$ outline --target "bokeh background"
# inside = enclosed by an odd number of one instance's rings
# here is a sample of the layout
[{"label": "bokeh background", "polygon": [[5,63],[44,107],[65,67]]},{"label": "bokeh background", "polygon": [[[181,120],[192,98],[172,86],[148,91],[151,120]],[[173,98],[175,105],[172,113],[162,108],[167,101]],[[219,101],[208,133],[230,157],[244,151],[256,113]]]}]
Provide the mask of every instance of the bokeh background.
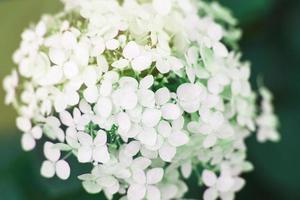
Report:
[{"label": "bokeh background", "polygon": [[[300,135],[299,131],[300,125],[300,0],[220,0],[220,2],[232,9],[234,14],[239,20],[244,33],[240,44],[243,54],[243,58],[252,62],[253,77],[251,81],[255,84],[257,75],[263,75],[265,84],[272,90],[275,96],[275,106],[281,122],[282,141],[276,144],[270,143],[258,144],[253,137],[248,140],[249,152],[249,159],[254,163],[255,169],[252,173],[243,175],[247,180],[247,185],[237,196],[237,200],[300,200]],[[11,107],[3,106],[4,93],[1,86],[0,93],[0,200],[73,200],[106,199],[98,195],[94,196],[85,194],[75,176],[66,182],[59,181],[55,179],[49,180],[41,178],[39,174],[39,169],[41,162],[39,153],[24,153],[20,147],[20,133],[16,130],[14,120],[16,114]],[[43,13],[55,13],[63,7],[58,0],[0,0],[0,79],[10,72],[13,65],[11,58],[12,53],[18,46],[22,30],[30,24],[36,22]],[[188,196],[199,199],[200,192],[191,181],[191,191]],[[75,167],[74,174],[79,173],[81,169]]]}]

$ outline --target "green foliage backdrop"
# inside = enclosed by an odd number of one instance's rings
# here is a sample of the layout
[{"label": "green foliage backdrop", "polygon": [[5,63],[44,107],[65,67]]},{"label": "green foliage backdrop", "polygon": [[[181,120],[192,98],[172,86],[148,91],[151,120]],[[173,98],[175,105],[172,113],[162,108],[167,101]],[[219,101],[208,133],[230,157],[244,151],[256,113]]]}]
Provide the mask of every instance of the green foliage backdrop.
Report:
[{"label": "green foliage backdrop", "polygon": [[[276,109],[281,122],[282,141],[277,144],[268,143],[263,145],[256,143],[254,136],[248,140],[249,152],[249,159],[255,164],[255,171],[244,176],[248,182],[243,191],[238,194],[237,199],[248,200],[300,200],[300,135],[299,131],[300,125],[300,63],[300,0],[252,0],[248,1],[234,0],[220,0],[220,2],[230,7],[235,15],[239,20],[244,33],[241,45],[244,59],[251,60],[253,73],[253,77],[263,74],[265,84],[274,92]],[[39,152],[33,153],[25,153],[21,150],[19,142],[20,134],[15,128],[14,121],[15,114],[11,108],[5,107],[3,103],[4,93],[1,87],[0,95],[0,200],[55,200],[104,199],[104,197],[87,195],[81,188],[75,176],[66,182],[62,182],[56,179],[48,180],[41,178],[39,174],[40,158]],[[53,13],[61,8],[61,4],[56,0],[0,0],[0,76],[1,80],[12,68],[11,56],[20,41],[20,32],[31,22],[36,22],[42,13]],[[193,179],[190,183],[191,190],[189,197],[200,199],[200,189],[193,187]],[[82,169],[73,169],[74,175],[79,174]],[[255,78],[251,81],[255,84]]]}]

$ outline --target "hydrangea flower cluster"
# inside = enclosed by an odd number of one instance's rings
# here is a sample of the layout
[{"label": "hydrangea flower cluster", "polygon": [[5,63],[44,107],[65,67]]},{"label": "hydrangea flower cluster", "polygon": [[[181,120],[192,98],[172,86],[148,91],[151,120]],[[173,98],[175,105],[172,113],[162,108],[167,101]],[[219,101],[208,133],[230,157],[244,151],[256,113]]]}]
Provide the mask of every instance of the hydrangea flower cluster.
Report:
[{"label": "hydrangea flower cluster", "polygon": [[66,160],[72,155],[76,157],[79,163],[91,166],[91,171],[78,177],[86,191],[90,193],[99,193],[103,191],[108,199],[118,196],[125,200],[161,200],[182,199],[188,188],[185,182],[193,173],[198,176],[200,186],[206,188],[203,196],[203,200],[226,199],[234,199],[234,194],[246,184],[241,174],[252,169],[251,163],[246,160],[246,152],[245,139],[257,129],[259,141],[278,140],[279,136],[276,130],[278,123],[273,111],[271,94],[264,88],[260,89],[262,96],[262,110],[257,105],[257,95],[251,88],[249,81],[250,73],[250,63],[242,62],[236,45],[241,32],[236,26],[236,21],[227,10],[216,3],[191,0],[64,0],[65,10],[54,16],[44,15],[39,23],[24,31],[20,47],[14,55],[14,62],[19,66],[4,81],[4,88],[7,93],[5,101],[15,107],[19,115],[16,121],[18,127],[23,133],[21,143],[25,151],[33,150],[39,140],[43,142],[45,159],[41,166],[41,175],[47,178],[56,176],[64,180],[70,176],[71,168]]}]

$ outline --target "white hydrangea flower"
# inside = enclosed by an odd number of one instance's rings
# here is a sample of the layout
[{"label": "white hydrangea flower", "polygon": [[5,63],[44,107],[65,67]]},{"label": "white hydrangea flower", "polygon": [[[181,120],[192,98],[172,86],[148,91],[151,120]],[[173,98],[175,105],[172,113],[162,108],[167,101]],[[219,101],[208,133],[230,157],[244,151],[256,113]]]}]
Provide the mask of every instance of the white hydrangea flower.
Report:
[{"label": "white hydrangea flower", "polygon": [[78,132],[77,135],[80,146],[78,150],[78,156],[77,154],[78,160],[79,162],[84,163],[93,161],[97,162],[104,163],[108,162],[110,158],[106,144],[107,140],[107,136],[105,132],[101,130],[99,130],[95,138],[93,140],[92,136],[86,133],[82,132]]},{"label": "white hydrangea flower", "polygon": [[14,96],[16,95],[15,92],[16,88],[18,85],[18,76],[16,70],[13,70],[10,76],[7,76],[3,81],[3,85],[4,89],[6,92],[5,103],[8,104],[12,103],[16,97]]},{"label": "white hydrangea flower", "polygon": [[140,200],[146,198],[146,199],[157,200],[161,199],[161,197],[160,190],[156,187],[152,185],[159,183],[162,179],[164,170],[161,168],[154,168],[149,170],[146,173],[142,170],[135,169],[133,172],[133,183],[131,183],[129,187],[127,196],[128,200]]},{"label": "white hydrangea flower", "polygon": [[159,151],[159,155],[162,160],[167,162],[171,162],[174,157],[176,153],[176,148],[181,146],[187,144],[189,140],[189,138],[186,133],[182,130],[183,128],[183,122],[184,124],[183,118],[179,118],[178,120],[174,121],[173,122],[172,126],[166,121],[161,121],[157,127],[158,131],[163,138],[163,143],[160,148]]},{"label": "white hydrangea flower", "polygon": [[43,133],[42,128],[39,126],[35,126],[30,130],[22,135],[21,141],[22,147],[25,151],[29,151],[34,149],[36,145],[36,140],[38,140],[42,137]]},{"label": "white hydrangea flower", "polygon": [[108,164],[108,166],[97,166],[92,170],[91,174],[84,174],[79,176],[78,178],[83,181],[83,186],[88,193],[94,194],[98,193],[102,190],[103,190],[108,198],[110,198],[116,193],[117,193],[120,187],[119,181],[115,178],[114,174],[115,170],[117,170],[120,168],[116,167],[109,171],[107,167],[113,167],[113,164],[118,164],[115,162],[111,162],[113,163]]},{"label": "white hydrangea flower", "polygon": [[175,199],[183,199],[188,188],[184,181],[195,173],[206,188],[203,196],[204,200],[223,199],[234,199],[235,193],[243,187],[245,181],[240,177],[243,172],[250,171],[253,167],[246,159],[246,139],[256,130],[258,140],[262,142],[269,140],[276,141],[280,138],[277,131],[278,123],[272,104],[272,97],[269,91],[263,87],[260,91],[262,97],[261,110],[257,116],[256,94],[252,89],[250,83],[250,63],[241,61],[241,53],[236,51],[231,45],[237,45],[237,38],[233,39],[230,35],[233,30],[238,32],[236,21],[227,10],[214,2],[183,0],[117,0],[62,0],[66,8],[60,14],[44,16],[36,26],[32,26],[23,32],[21,45],[12,58],[18,66],[2,83],[6,92],[5,103],[12,104],[18,113],[16,124],[23,133],[21,140],[22,147],[26,152],[34,149],[39,139],[49,141],[44,144],[44,153],[46,158],[41,167],[41,175],[48,178],[56,176],[64,180],[70,176],[71,168],[66,160],[73,155],[81,165],[89,165],[93,167],[92,171],[78,177],[86,191],[94,194],[103,191],[108,199],[112,199],[116,195],[125,200],[154,199],[168,200]]},{"label": "white hydrangea flower", "polygon": [[208,188],[204,193],[204,197],[203,195],[204,200],[213,200],[218,198],[219,197],[222,199],[233,199],[234,197],[234,193],[238,191],[243,187],[245,183],[244,179],[238,177],[234,177],[231,173],[227,166],[221,166],[223,167],[221,170],[221,174],[219,177],[213,172],[209,170],[204,170],[202,174],[202,179],[205,185],[210,188]]},{"label": "white hydrangea flower", "polygon": [[257,118],[257,124],[259,127],[257,135],[258,141],[263,142],[267,141],[268,140],[274,141],[278,141],[280,136],[276,129],[277,129],[278,124],[278,120],[276,116],[273,112],[272,98],[272,94],[269,91],[269,90],[264,87],[260,89],[260,93],[263,99],[262,102],[262,111],[261,115]]},{"label": "white hydrangea flower", "polygon": [[59,160],[61,154],[59,150],[54,147],[53,143],[49,142],[46,142],[44,145],[44,153],[45,157],[49,160],[44,161],[41,168],[41,175],[47,178],[51,178],[52,177],[56,174],[60,179],[65,180],[69,178],[70,174],[70,167],[68,163],[64,160]]}]

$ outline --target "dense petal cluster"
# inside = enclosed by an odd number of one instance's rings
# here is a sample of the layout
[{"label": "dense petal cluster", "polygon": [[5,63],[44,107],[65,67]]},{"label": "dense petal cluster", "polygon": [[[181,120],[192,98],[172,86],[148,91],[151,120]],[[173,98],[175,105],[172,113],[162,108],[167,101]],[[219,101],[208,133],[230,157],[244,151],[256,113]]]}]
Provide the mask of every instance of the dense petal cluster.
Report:
[{"label": "dense petal cluster", "polygon": [[278,140],[277,119],[273,112],[271,94],[264,88],[260,89],[263,98],[261,115],[257,116],[256,94],[251,88],[249,80],[250,74],[250,65],[241,61],[236,47],[240,32],[235,26],[236,21],[227,10],[216,3],[207,3],[203,1],[183,0],[63,0],[65,7],[64,11],[54,16],[45,15],[38,24],[24,31],[20,47],[14,55],[14,60],[18,67],[4,81],[4,88],[7,93],[5,102],[14,106],[18,112],[17,127],[24,133],[21,140],[22,147],[26,151],[33,150],[40,139],[44,144],[44,154],[46,159],[41,166],[41,175],[47,178],[56,176],[64,180],[70,176],[71,168],[66,160],[73,154],[79,163],[91,165],[91,171],[78,177],[86,191],[90,193],[104,192],[108,199],[112,199],[114,195],[121,195],[122,199],[135,200],[167,200],[183,198],[188,189],[184,181],[189,178],[193,171],[198,175],[200,185],[207,188],[203,195],[204,200],[225,199],[234,199],[234,194],[242,188],[245,182],[240,176],[244,172],[251,170],[252,166],[246,159],[245,139],[258,128],[258,141]]}]

